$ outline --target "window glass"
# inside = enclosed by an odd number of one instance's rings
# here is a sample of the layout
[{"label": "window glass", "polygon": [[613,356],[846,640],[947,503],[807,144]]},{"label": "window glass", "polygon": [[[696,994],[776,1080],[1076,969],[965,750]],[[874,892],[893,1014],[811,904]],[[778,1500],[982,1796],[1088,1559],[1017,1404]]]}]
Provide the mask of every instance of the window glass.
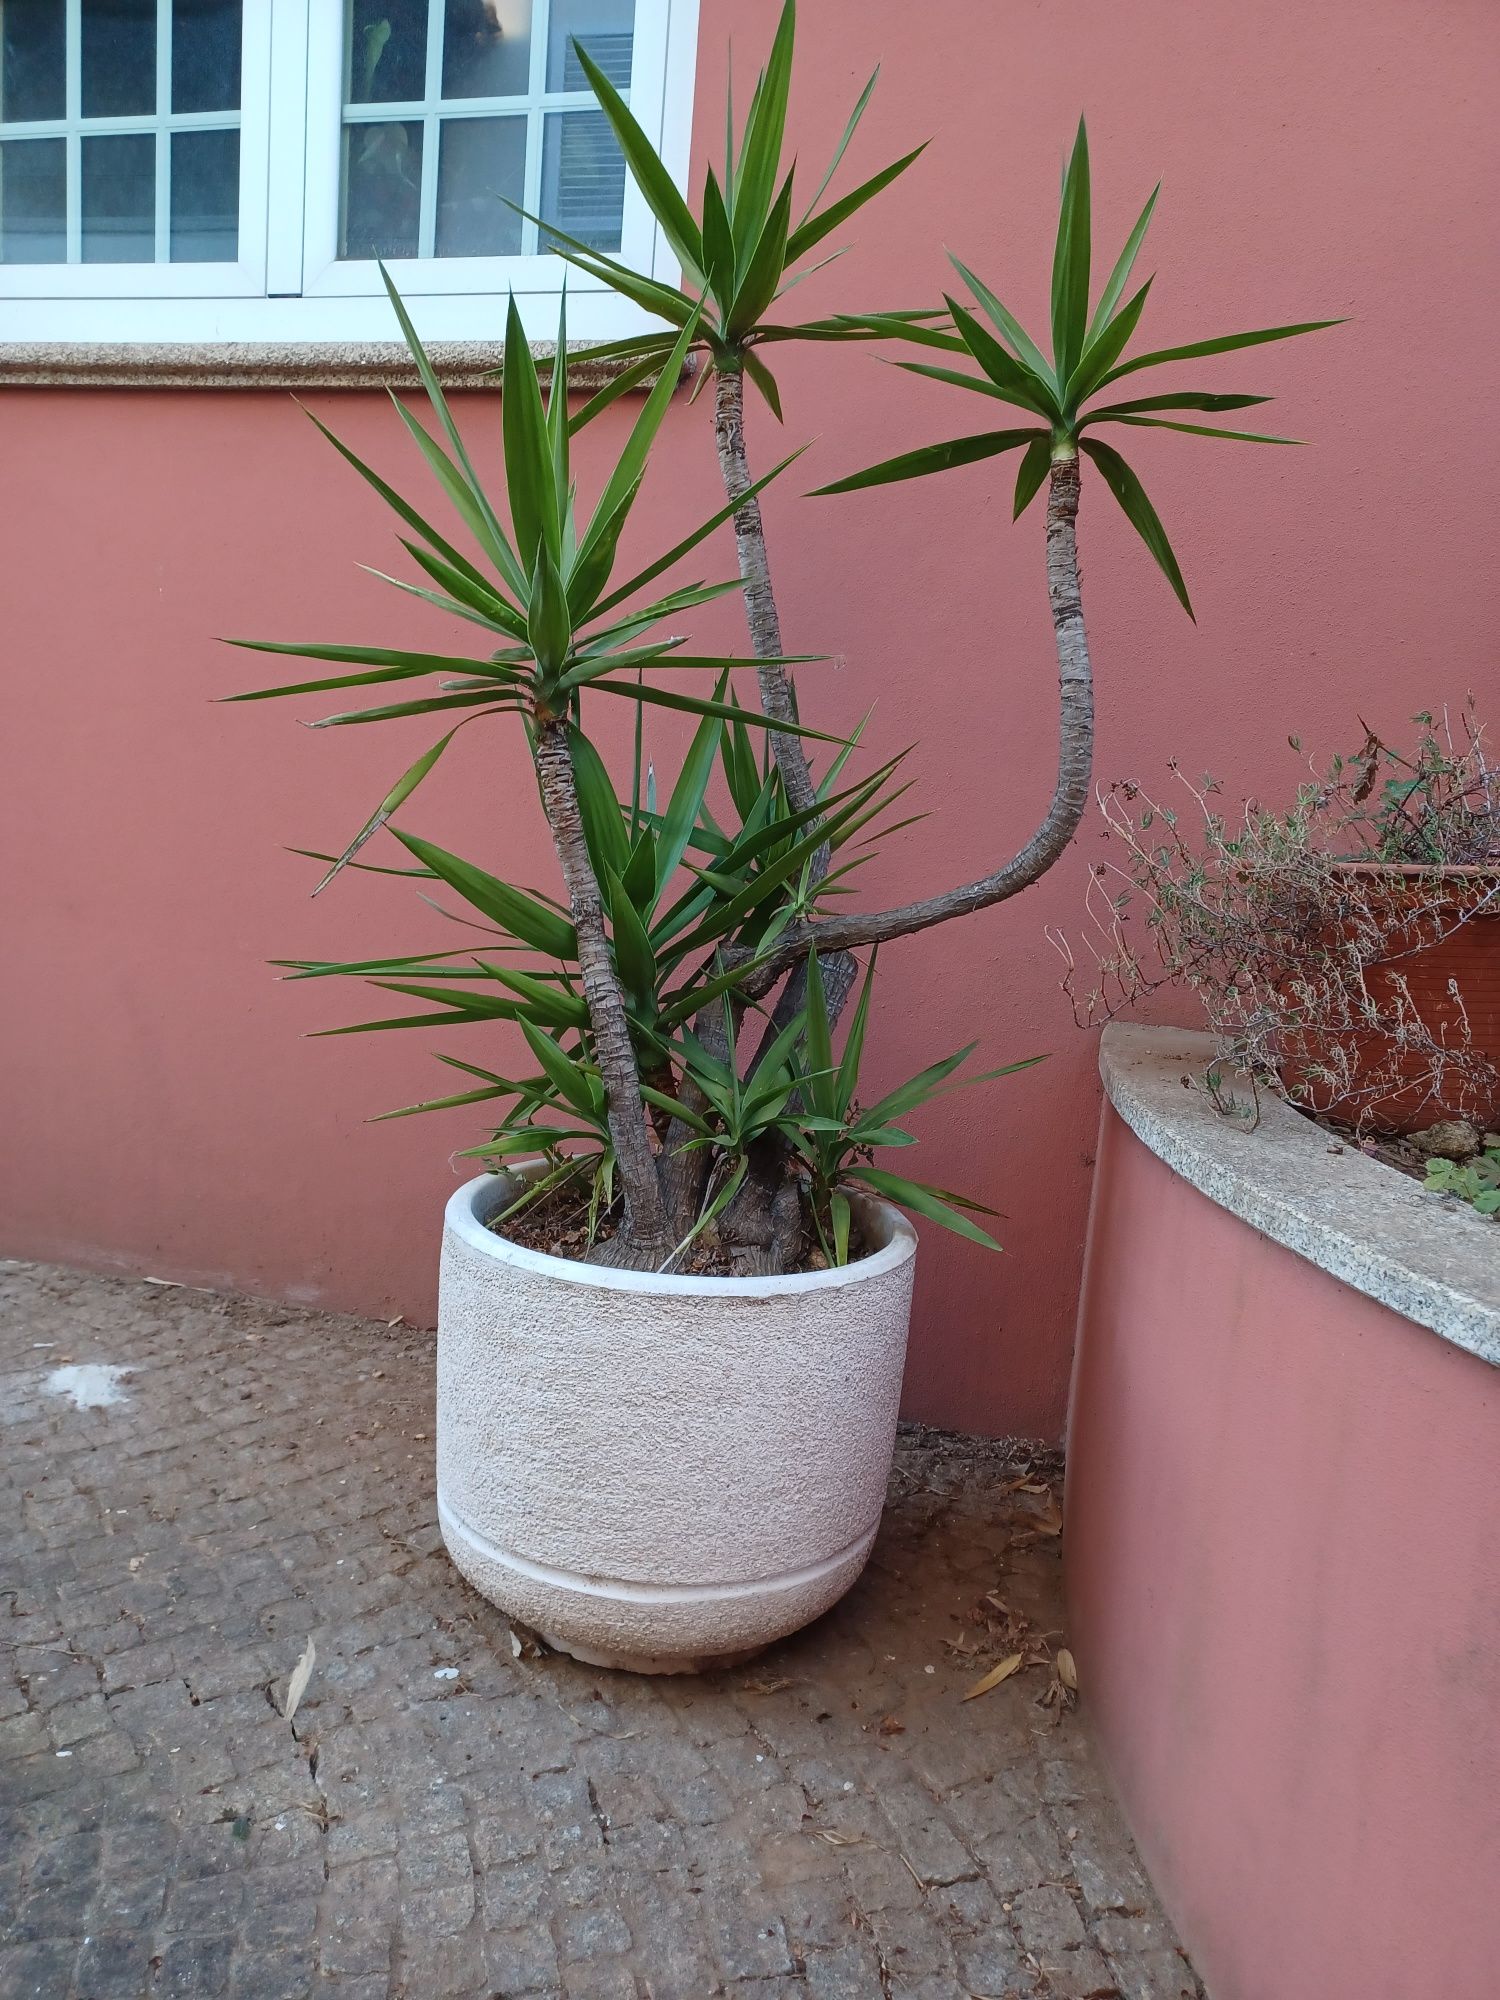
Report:
[{"label": "window glass", "polygon": [[85,137],[81,143],[81,260],[85,263],[136,263],[153,261],[155,252],[155,137],[150,134]]},{"label": "window glass", "polygon": [[81,105],[84,118],[151,115],[156,109],[156,68],[157,0],[81,0]]},{"label": "window glass", "polygon": [[0,121],[60,119],[65,115],[66,85],[65,48],[65,8],[55,0],[0,0]]},{"label": "window glass", "polygon": [[528,124],[524,116],[490,119],[450,119],[442,121],[434,253],[440,256],[519,255],[522,247],[522,217],[506,202],[523,203]]},{"label": "window glass", "polygon": [[581,44],[598,67],[622,93],[629,89],[633,44],[634,0],[552,0],[549,23],[547,75],[548,89],[569,91],[589,88],[577,58],[574,43]]},{"label": "window glass", "polygon": [[[536,254],[538,225],[516,211],[527,208],[594,247],[620,247],[626,167],[606,121],[597,111],[573,42],[579,40],[622,91],[629,91],[636,0],[345,0],[346,126],[340,257],[464,257]],[[379,123],[370,114],[383,104],[392,107]]]},{"label": "window glass", "polygon": [[428,0],[354,0],[348,11],[347,62],[347,101],[352,104],[419,102],[425,97],[428,51]]},{"label": "window glass", "polygon": [[63,138],[0,142],[0,263],[21,264],[60,263],[66,261],[66,142]]},{"label": "window glass", "polygon": [[240,0],[173,0],[171,54],[173,112],[237,111],[240,107],[242,22]]},{"label": "window glass", "polygon": [[[243,0],[0,0],[0,265],[31,263],[134,264],[237,261],[239,248],[239,165]],[[64,131],[8,139],[6,131],[43,119]],[[76,75],[76,116],[68,116],[67,76]]]},{"label": "window glass", "polygon": [[530,81],[532,0],[444,0],[442,91],[443,98],[527,96]]},{"label": "window glass", "polygon": [[544,221],[555,224],[559,231],[599,250],[613,251],[620,247],[626,165],[603,113],[584,110],[550,114],[545,121],[541,214]]},{"label": "window glass", "polygon": [[169,253],[171,262],[232,262],[237,254],[239,191],[239,131],[230,129],[177,132],[170,140],[170,192]]},{"label": "window glass", "polygon": [[344,150],[344,214],[340,253],[345,258],[408,258],[418,254],[424,132],[422,122],[389,121],[346,126]]}]

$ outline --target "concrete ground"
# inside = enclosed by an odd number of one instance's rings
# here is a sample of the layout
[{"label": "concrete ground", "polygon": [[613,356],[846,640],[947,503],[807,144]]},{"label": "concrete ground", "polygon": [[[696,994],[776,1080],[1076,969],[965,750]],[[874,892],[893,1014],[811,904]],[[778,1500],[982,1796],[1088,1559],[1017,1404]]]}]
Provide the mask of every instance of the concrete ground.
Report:
[{"label": "concrete ground", "polygon": [[[1144,1879],[1088,1743],[1087,1703],[1071,1714],[1050,1659],[1062,1642],[1055,1493],[1015,1449],[921,1433],[902,1438],[886,1525],[864,1580],[832,1615],[747,1666],[702,1680],[633,1680],[534,1652],[446,1561],[434,1519],[430,1336],[232,1297],[0,1264],[0,1996],[265,2000],[550,1996],[592,2000],[969,2000],[970,1996],[1199,2000],[1200,1991]],[[1029,1663],[973,1702],[960,1699],[987,1668],[1019,1651]],[[286,1691],[311,1639],[317,1656],[289,1723]]]}]

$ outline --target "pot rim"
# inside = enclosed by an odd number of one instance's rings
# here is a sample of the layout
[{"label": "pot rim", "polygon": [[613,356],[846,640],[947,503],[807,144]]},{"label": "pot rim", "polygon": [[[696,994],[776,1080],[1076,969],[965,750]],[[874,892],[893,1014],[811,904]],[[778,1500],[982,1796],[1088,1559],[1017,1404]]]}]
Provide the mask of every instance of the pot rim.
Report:
[{"label": "pot rim", "polygon": [[1338,859],[1332,864],[1338,873],[1365,876],[1382,876],[1423,880],[1435,877],[1465,884],[1476,881],[1500,883],[1500,861],[1475,864],[1422,863],[1351,859]]},{"label": "pot rim", "polygon": [[[484,1173],[456,1189],[445,1206],[445,1224],[473,1250],[502,1262],[584,1288],[676,1296],[769,1299],[843,1288],[885,1276],[914,1258],[918,1241],[915,1228],[901,1210],[877,1197],[851,1196],[851,1202],[878,1213],[889,1223],[890,1239],[879,1251],[854,1263],[819,1271],[737,1278],[640,1271],[586,1264],[524,1247],[486,1227],[484,1216],[494,1203],[485,1199],[505,1175]],[[508,1172],[513,1174],[538,1162],[521,1159]]]}]

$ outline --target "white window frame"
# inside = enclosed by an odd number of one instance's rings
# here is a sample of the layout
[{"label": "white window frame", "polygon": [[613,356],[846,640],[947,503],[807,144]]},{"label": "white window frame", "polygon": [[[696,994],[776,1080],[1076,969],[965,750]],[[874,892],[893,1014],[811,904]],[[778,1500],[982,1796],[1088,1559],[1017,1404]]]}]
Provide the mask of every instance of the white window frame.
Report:
[{"label": "white window frame", "polygon": [[[235,264],[0,265],[0,343],[203,344],[221,343],[360,344],[400,337],[374,263],[337,258],[343,123],[343,0],[245,0],[241,102],[239,257]],[[498,340],[503,334],[504,300],[513,290],[530,338],[555,335],[559,295],[566,277],[569,339],[614,339],[653,324],[640,309],[548,254],[503,257],[400,259],[388,266],[425,340]],[[637,0],[629,103],[679,184],[686,180],[699,0]],[[680,269],[632,178],[626,177],[620,260],[668,284],[677,284]],[[195,129],[227,123],[223,114],[167,114],[161,78],[171,52],[158,47],[158,117],[89,122],[89,132]],[[70,73],[67,119],[4,127],[5,137],[65,137],[76,166],[78,78]],[[533,49],[532,91],[514,105],[536,121],[543,50]],[[548,107],[590,109],[590,95],[547,93]],[[487,100],[476,113],[465,100],[444,106],[444,115],[496,115]],[[158,136],[158,229],[167,186]],[[70,228],[76,228],[76,174],[70,173]],[[526,206],[536,209],[537,188],[528,187]]]},{"label": "white window frame", "polygon": [[[266,183],[270,129],[271,0],[246,0],[242,49],[241,102],[239,112],[175,113],[170,110],[172,42],[170,6],[158,8],[156,59],[156,109],[154,114],[83,119],[81,113],[80,0],[64,0],[67,24],[64,116],[60,119],[5,123],[0,132],[6,142],[63,138],[67,148],[67,263],[0,265],[0,301],[27,299],[63,302],[183,297],[255,296],[265,291],[267,208],[262,191]],[[83,264],[77,260],[81,237],[81,148],[85,137],[154,134],[156,142],[155,228],[158,257],[166,245],[170,195],[168,152],[171,132],[238,128],[240,135],[240,197],[236,262]],[[8,306],[0,305],[6,323],[11,319]]]}]

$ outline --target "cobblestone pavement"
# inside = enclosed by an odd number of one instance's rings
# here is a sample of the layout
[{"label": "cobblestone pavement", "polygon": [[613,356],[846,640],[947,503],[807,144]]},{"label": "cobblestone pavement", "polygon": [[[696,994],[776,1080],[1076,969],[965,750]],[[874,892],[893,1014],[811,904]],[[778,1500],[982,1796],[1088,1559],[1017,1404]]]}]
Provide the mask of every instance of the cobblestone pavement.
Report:
[{"label": "cobblestone pavement", "polygon": [[[1112,1809],[1080,1715],[1038,1707],[1050,1670],[1033,1666],[967,1705],[959,1698],[1006,1643],[992,1593],[1056,1644],[1060,1600],[1052,1502],[1018,1490],[1015,1450],[923,1434],[903,1439],[886,1526],[864,1580],[833,1615],[747,1666],[707,1679],[637,1680],[514,1651],[511,1632],[446,1562],[433,1516],[430,1336],[249,1301],[12,1264],[0,1266],[0,1995],[262,2000],[555,1996],[579,2000],[964,2000],[969,1996],[1198,2000],[1199,1994]],[[310,1637],[317,1659],[290,1725],[280,1704]]]}]

